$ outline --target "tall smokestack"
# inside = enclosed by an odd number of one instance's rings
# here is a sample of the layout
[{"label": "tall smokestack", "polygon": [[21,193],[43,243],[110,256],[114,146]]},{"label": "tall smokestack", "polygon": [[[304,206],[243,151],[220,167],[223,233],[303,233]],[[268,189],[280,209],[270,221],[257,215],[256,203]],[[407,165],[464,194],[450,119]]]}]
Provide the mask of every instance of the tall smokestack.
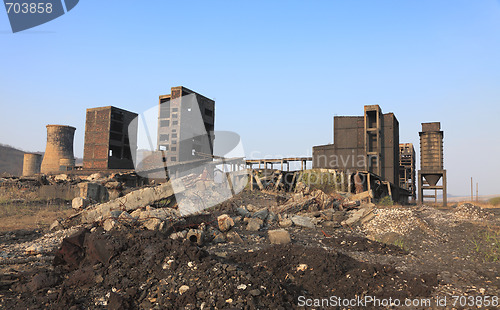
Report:
[{"label": "tall smokestack", "polygon": [[41,167],[41,173],[48,173],[61,171],[61,163],[66,171],[68,167],[67,163],[71,163],[74,167],[74,160],[73,145],[75,128],[70,126],[56,125],[47,125],[47,143],[45,152]]}]

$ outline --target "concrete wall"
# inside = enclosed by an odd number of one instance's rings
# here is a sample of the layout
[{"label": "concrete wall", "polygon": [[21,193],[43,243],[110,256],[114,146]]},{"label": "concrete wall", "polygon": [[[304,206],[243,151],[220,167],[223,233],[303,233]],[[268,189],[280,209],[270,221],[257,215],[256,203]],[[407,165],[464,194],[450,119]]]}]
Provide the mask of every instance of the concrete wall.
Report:
[{"label": "concrete wall", "polygon": [[128,127],[133,119],[137,117],[136,113],[131,112],[114,107],[109,106],[105,107],[87,109],[85,133],[85,140],[83,165],[85,169],[134,169],[131,152],[135,152],[135,146],[130,147],[130,141],[135,141],[136,137],[129,138]]},{"label": "concrete wall", "polygon": [[[370,170],[365,165],[369,160],[366,155],[365,144],[365,137],[364,116],[336,116],[334,119],[334,144],[331,144],[313,147],[313,168],[341,169],[348,171],[359,171]],[[399,182],[399,124],[396,117],[393,113],[382,114],[381,121],[381,131],[380,136],[382,149],[381,150],[381,170],[380,177],[387,181],[391,182],[397,186]],[[367,141],[374,146],[376,141]]]}]

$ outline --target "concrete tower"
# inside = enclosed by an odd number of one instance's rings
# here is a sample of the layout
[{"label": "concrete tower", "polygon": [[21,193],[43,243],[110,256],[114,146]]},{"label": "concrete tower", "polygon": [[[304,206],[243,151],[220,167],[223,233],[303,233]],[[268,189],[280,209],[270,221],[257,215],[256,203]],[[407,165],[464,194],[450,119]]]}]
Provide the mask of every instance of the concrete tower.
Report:
[{"label": "concrete tower", "polygon": [[51,173],[68,170],[74,167],[75,160],[73,150],[74,133],[76,128],[70,126],[58,125],[47,125],[47,142],[44,157],[41,166],[41,173]]},{"label": "concrete tower", "polygon": [[23,167],[23,171],[22,175],[25,176],[31,176],[40,173],[42,159],[42,155],[40,154],[26,153],[24,155]]}]

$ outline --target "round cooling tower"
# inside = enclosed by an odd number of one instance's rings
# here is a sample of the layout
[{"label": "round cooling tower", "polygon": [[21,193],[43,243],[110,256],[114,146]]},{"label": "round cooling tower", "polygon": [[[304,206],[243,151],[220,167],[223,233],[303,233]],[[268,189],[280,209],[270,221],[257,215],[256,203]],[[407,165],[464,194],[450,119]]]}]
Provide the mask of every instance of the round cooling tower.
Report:
[{"label": "round cooling tower", "polygon": [[[73,144],[75,128],[70,126],[56,125],[47,125],[47,143],[45,152],[41,166],[41,173],[61,172],[61,163],[74,162]],[[67,167],[62,170],[68,170]]]},{"label": "round cooling tower", "polygon": [[25,153],[24,156],[23,167],[23,171],[22,175],[25,176],[31,176],[40,173],[42,159],[42,155],[40,154]]}]

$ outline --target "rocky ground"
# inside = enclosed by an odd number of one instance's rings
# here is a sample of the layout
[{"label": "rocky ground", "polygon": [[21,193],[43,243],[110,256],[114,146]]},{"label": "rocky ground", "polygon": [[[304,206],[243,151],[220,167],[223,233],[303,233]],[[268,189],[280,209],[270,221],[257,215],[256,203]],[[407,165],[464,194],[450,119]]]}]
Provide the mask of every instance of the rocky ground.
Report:
[{"label": "rocky ground", "polygon": [[113,213],[113,225],[107,225],[105,218],[90,224],[67,221],[53,226],[53,231],[13,231],[0,234],[0,308],[21,309],[90,309],[99,308],[122,309],[266,309],[323,308],[319,306],[301,307],[301,300],[337,297],[350,299],[360,297],[426,299],[448,298],[447,308],[474,308],[470,306],[451,305],[451,296],[500,296],[500,225],[498,209],[483,209],[466,203],[445,210],[427,206],[379,206],[347,203],[342,197],[302,188],[296,194],[244,191],[213,209],[192,216],[180,217],[174,208],[165,216],[158,217],[160,206],[152,205],[134,211]]}]

